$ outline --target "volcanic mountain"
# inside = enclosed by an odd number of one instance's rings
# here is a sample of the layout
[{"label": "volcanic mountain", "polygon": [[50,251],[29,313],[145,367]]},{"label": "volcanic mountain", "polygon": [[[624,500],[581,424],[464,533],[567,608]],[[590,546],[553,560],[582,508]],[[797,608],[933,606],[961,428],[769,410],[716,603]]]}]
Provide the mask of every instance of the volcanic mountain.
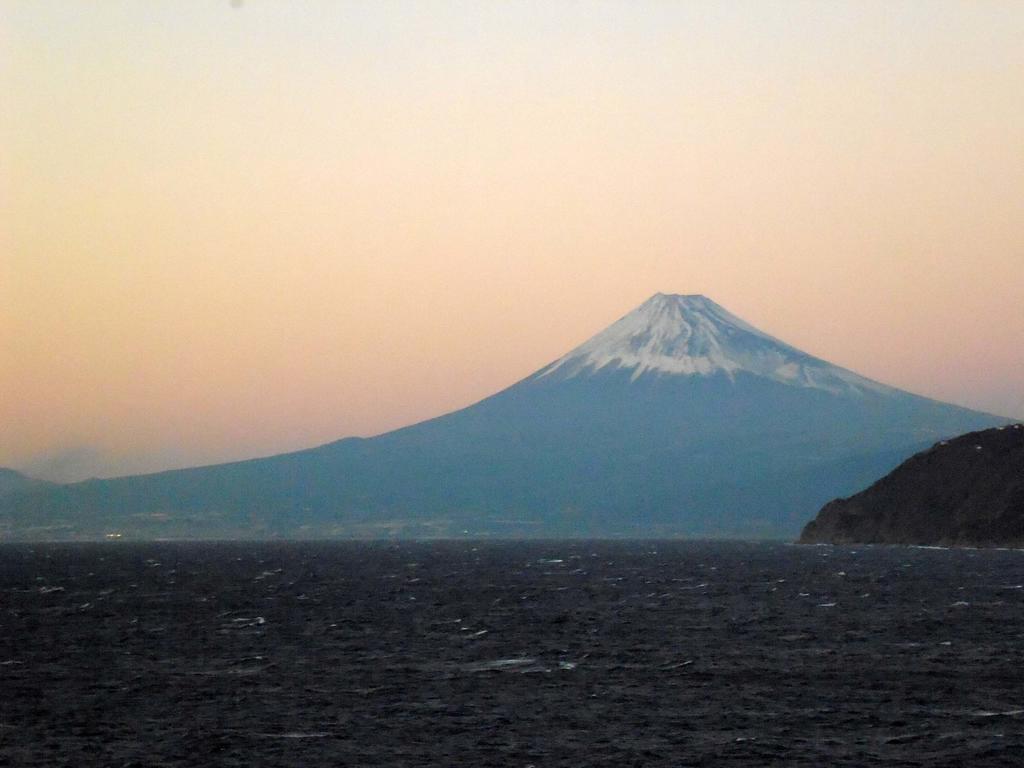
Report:
[{"label": "volcanic mountain", "polygon": [[854,492],[922,448],[946,436],[1004,423],[1004,419],[913,395],[873,381],[805,353],[749,325],[706,297],[657,294],[590,340],[520,382],[465,409],[372,438],[349,438],[305,451],[228,464],[25,491],[0,498],[0,531],[10,537],[83,537],[115,532],[138,536],[684,536],[791,537],[828,500]]}]

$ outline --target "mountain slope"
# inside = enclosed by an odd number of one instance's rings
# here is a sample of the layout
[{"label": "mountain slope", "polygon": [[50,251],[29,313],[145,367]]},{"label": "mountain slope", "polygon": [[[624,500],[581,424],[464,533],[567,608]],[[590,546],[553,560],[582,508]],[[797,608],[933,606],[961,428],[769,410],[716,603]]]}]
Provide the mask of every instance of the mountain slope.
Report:
[{"label": "mountain slope", "polygon": [[16,491],[24,490],[44,484],[44,482],[24,475],[14,470],[0,467],[0,495]]},{"label": "mountain slope", "polygon": [[800,543],[880,543],[938,545],[1024,546],[1024,424],[968,433],[952,440],[940,442],[908,459],[892,472],[856,495],[832,501],[803,530]]},{"label": "mountain slope", "polygon": [[704,297],[657,295],[592,339],[513,386],[468,408],[370,439],[347,439],[306,451],[250,461],[136,477],[90,481],[43,492],[20,493],[0,502],[0,520],[10,535],[99,535],[110,528],[140,535],[461,535],[525,536],[692,535],[790,537],[826,500],[850,493],[940,437],[998,423],[1001,419],[904,393],[819,360],[756,330]]}]

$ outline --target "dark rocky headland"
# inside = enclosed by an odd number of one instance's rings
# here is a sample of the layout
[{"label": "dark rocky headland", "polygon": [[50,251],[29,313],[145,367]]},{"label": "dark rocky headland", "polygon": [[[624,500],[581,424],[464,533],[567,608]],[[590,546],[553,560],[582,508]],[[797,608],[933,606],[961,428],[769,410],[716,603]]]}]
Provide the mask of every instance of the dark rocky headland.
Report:
[{"label": "dark rocky headland", "polygon": [[799,543],[873,543],[950,546],[1024,546],[1024,425],[1017,424],[969,433],[937,444],[905,461],[888,475],[857,495],[829,502],[803,530]]}]

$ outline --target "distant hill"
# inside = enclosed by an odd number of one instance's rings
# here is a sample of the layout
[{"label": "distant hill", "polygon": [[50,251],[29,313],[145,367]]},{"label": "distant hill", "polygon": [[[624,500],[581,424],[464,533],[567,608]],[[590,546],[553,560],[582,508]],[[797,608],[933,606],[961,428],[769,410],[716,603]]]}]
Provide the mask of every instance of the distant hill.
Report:
[{"label": "distant hill", "polygon": [[849,498],[831,501],[805,528],[800,538],[800,543],[881,543],[925,545],[1024,546],[1024,426],[1018,424],[971,433],[939,443],[907,460],[892,472],[865,490]]},{"label": "distant hill", "polygon": [[0,495],[15,491],[46,485],[44,482],[26,476],[12,469],[0,467]]},{"label": "distant hill", "polygon": [[350,438],[309,450],[249,461],[140,476],[86,482],[7,495],[0,502],[0,534],[10,538],[96,537],[115,532],[138,537],[389,536],[633,536],[795,537],[801,525],[827,500],[854,492],[917,451],[943,437],[1005,422],[1000,418],[902,392],[813,357],[749,325],[706,297],[657,294],[596,336],[515,385],[460,411],[372,438]]}]

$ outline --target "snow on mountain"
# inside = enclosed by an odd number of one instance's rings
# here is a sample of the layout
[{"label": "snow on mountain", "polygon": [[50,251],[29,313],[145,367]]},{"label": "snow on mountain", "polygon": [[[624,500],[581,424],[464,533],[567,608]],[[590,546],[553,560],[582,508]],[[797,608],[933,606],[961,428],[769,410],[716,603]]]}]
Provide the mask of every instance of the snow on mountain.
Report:
[{"label": "snow on mountain", "polygon": [[757,329],[702,295],[679,295],[658,293],[621,319],[540,371],[535,378],[555,377],[562,380],[617,369],[632,370],[631,381],[649,375],[709,376],[722,373],[732,380],[739,373],[746,373],[798,387],[824,390],[837,394],[861,394],[867,391],[894,395],[896,390],[809,355]]}]

